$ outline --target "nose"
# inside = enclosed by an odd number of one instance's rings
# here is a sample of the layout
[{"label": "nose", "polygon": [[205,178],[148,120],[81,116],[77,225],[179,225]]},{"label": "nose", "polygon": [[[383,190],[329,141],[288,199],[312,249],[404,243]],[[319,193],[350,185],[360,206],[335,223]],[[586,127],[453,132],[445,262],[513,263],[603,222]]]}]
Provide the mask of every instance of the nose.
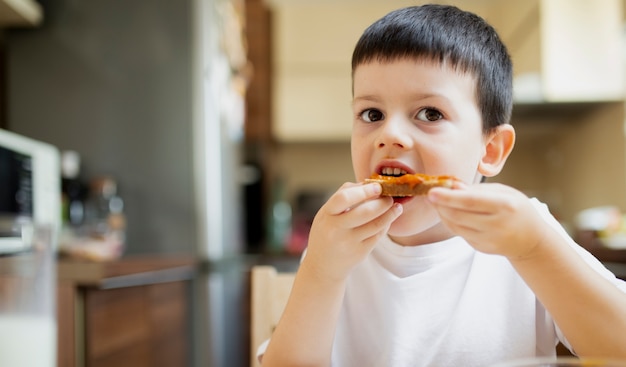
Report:
[{"label": "nose", "polygon": [[384,124],[381,125],[378,136],[375,143],[377,148],[392,148],[410,149],[412,146],[412,139],[410,138],[408,126],[409,122],[402,116],[392,116],[386,120]]}]

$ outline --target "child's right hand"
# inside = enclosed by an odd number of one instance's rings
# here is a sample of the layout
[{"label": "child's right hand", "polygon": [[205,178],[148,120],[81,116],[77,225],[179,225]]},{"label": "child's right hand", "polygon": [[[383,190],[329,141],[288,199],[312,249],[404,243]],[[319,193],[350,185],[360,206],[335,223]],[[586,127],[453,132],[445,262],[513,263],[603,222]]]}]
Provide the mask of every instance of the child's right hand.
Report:
[{"label": "child's right hand", "polygon": [[350,270],[367,256],[381,237],[386,234],[391,224],[402,212],[402,206],[394,203],[390,197],[380,197],[381,187],[378,183],[366,184],[344,183],[320,209],[315,217],[311,228],[306,255],[302,263],[314,270],[317,276],[332,280],[343,280],[349,274]]}]

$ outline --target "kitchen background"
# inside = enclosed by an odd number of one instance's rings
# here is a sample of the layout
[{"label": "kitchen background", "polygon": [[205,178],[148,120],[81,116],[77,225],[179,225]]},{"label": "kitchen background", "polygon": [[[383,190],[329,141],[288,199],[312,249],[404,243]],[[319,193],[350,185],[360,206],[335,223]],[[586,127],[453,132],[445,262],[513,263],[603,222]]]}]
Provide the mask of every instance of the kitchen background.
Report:
[{"label": "kitchen background", "polygon": [[[392,9],[421,1],[187,0],[166,1],[40,0],[42,20],[15,23],[8,16],[8,0],[0,0],[0,20],[5,26],[0,33],[0,127],[74,151],[81,155],[81,179],[108,174],[116,179],[127,219],[126,256],[149,254],[197,256],[201,270],[194,295],[194,366],[244,366],[248,364],[248,269],[253,264],[270,263],[292,270],[306,241],[307,222],[327,195],[352,177],[349,142],[350,124],[350,54],[363,28]],[[516,147],[503,173],[495,178],[540,198],[569,229],[574,230],[576,213],[589,207],[612,205],[626,211],[626,149],[623,94],[624,70],[623,24],[625,7],[622,0],[538,0],[518,2],[499,0],[436,1],[455,4],[481,14],[499,30],[514,59],[516,102],[513,123],[519,133]]]}]

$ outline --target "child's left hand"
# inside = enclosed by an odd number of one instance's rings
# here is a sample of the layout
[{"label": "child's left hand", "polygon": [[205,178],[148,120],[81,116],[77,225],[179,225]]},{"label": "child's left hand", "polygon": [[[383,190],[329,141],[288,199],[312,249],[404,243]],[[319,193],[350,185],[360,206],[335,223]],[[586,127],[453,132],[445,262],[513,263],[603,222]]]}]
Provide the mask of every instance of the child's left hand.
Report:
[{"label": "child's left hand", "polygon": [[461,236],[480,252],[503,255],[511,259],[529,256],[541,241],[547,228],[546,224],[529,200],[523,193],[511,187],[495,183],[484,183],[469,186],[462,183],[454,190],[438,188],[434,188],[429,191],[428,198],[437,210],[443,223],[451,230]]}]

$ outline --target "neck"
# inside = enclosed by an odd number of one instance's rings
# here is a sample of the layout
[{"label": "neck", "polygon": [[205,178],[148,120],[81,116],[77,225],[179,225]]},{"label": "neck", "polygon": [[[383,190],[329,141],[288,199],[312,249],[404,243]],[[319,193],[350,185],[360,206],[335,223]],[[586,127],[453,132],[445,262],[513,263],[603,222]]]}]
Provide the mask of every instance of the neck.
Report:
[{"label": "neck", "polygon": [[390,234],[388,236],[393,242],[402,246],[417,246],[434,243],[446,240],[457,235],[440,222],[426,230],[414,235],[406,236],[395,236]]}]

